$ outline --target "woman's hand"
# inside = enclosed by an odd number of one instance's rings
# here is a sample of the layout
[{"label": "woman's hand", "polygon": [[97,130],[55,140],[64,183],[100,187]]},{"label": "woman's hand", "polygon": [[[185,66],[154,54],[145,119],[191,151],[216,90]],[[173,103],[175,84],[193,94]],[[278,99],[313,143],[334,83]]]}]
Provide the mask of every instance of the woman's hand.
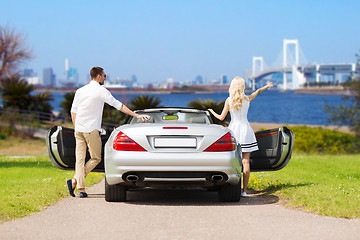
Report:
[{"label": "woman's hand", "polygon": [[274,87],[273,86],[273,84],[274,83],[270,82],[265,86],[268,88]]},{"label": "woman's hand", "polygon": [[208,111],[214,115],[214,110],[212,109],[208,109]]}]

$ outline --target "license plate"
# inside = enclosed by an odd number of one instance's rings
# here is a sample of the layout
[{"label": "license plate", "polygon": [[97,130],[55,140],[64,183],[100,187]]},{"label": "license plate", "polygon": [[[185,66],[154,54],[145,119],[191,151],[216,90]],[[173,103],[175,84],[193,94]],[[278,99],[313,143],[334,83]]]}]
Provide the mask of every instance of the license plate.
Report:
[{"label": "license plate", "polygon": [[195,148],[196,146],[196,138],[154,138],[154,146],[157,147],[191,147]]}]

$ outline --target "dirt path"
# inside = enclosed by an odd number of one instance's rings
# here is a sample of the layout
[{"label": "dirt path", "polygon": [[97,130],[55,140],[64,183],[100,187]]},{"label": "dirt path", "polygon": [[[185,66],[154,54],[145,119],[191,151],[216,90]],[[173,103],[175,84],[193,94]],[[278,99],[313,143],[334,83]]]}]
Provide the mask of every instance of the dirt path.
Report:
[{"label": "dirt path", "polygon": [[40,213],[17,220],[0,224],[0,239],[155,239],[292,239],[360,239],[360,219],[352,220],[323,217],[312,214],[300,212],[283,207],[279,204],[276,196],[263,197],[250,194],[250,197],[241,199],[240,203],[218,203],[216,192],[210,192],[199,190],[152,190],[129,192],[129,202],[123,203],[107,203],[104,199],[104,181],[88,189],[89,198],[83,199],[68,197]]}]

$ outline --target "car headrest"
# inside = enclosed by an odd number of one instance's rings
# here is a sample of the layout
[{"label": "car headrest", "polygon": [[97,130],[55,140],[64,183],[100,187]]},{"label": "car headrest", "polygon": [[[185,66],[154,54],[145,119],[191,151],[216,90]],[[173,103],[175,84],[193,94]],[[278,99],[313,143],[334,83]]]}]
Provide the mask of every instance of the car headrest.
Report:
[{"label": "car headrest", "polygon": [[194,117],[190,118],[190,123],[206,123],[206,120],[202,117]]},{"label": "car headrest", "polygon": [[142,119],[138,119],[137,118],[136,123],[154,123],[155,121],[153,117],[150,117],[148,120],[144,121],[140,120]]}]

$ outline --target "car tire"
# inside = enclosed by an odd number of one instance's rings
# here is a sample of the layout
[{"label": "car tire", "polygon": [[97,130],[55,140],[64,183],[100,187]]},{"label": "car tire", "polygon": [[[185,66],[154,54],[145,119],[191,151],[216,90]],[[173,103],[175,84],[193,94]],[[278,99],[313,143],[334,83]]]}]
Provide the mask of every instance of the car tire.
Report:
[{"label": "car tire", "polygon": [[105,200],[108,202],[124,202],[126,201],[126,197],[127,189],[123,184],[109,185],[105,177]]},{"label": "car tire", "polygon": [[228,184],[221,187],[218,192],[219,201],[224,202],[239,202],[241,197],[241,178],[239,182],[239,183],[235,185]]}]

